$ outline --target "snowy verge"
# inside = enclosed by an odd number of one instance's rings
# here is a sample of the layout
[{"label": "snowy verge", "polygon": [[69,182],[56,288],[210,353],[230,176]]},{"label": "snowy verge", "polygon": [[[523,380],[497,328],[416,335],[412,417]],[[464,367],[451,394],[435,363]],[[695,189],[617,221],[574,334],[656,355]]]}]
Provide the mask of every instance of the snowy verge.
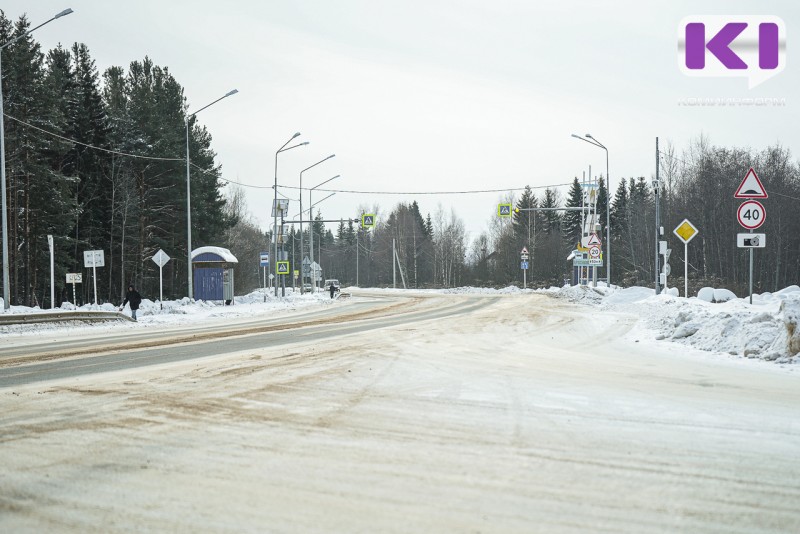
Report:
[{"label": "snowy verge", "polygon": [[[178,325],[224,318],[259,316],[269,316],[311,306],[330,305],[332,301],[327,293],[306,293],[302,295],[287,288],[285,297],[277,297],[272,293],[260,289],[246,295],[234,297],[234,305],[225,305],[220,301],[191,300],[185,297],[179,300],[161,302],[143,299],[137,312],[138,323],[85,325],[92,328],[138,328],[156,325]],[[36,307],[13,306],[3,313],[32,315],[54,311],[118,311],[119,307],[109,303],[96,305],[88,304],[78,307],[66,301],[61,307],[53,310]],[[28,334],[35,332],[68,328],[73,329],[81,325],[71,321],[58,323],[13,324],[0,327],[0,334]],[[127,305],[122,312],[130,316],[130,310]]]},{"label": "snowy verge", "polygon": [[682,298],[667,294],[655,295],[653,289],[641,287],[619,288],[576,286],[544,290],[550,296],[604,309],[638,315],[641,325],[653,333],[656,340],[664,340],[690,346],[701,350],[782,363],[793,363],[799,361],[800,345],[800,287],[793,285],[778,292],[753,295],[753,304],[749,304],[749,298],[737,298],[728,290],[701,291],[701,297]]}]

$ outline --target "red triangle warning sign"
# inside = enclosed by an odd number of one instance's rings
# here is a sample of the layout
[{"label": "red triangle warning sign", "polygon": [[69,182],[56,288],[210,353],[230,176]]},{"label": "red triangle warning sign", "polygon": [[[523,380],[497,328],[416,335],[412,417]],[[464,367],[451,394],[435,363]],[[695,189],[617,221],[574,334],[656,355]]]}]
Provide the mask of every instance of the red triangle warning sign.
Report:
[{"label": "red triangle warning sign", "polygon": [[740,185],[734,195],[735,198],[768,198],[768,195],[764,187],[753,168],[750,168],[748,172]]},{"label": "red triangle warning sign", "polygon": [[598,237],[596,233],[592,233],[587,243],[588,248],[589,247],[595,246],[599,246],[601,245],[601,241]]}]

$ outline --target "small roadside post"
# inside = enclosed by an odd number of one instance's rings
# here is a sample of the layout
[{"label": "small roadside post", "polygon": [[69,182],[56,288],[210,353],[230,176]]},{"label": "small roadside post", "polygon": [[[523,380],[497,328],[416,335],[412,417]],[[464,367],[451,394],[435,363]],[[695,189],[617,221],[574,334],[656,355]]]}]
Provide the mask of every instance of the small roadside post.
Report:
[{"label": "small roadside post", "polygon": [[527,271],[529,267],[529,261],[528,263],[529,256],[529,252],[526,246],[523,246],[521,253],[521,268],[523,272],[523,288],[527,289]]},{"label": "small roadside post", "polygon": [[94,289],[94,304],[98,305],[97,296],[96,269],[98,267],[104,267],[104,250],[90,250],[88,251],[84,251],[84,265],[86,268],[91,267],[93,272],[92,274]]},{"label": "small roadside post", "polygon": [[171,258],[160,248],[153,257],[152,259],[159,267],[159,292],[160,296],[159,300],[160,304],[160,309],[163,310],[163,267]]},{"label": "small roadside post", "polygon": [[72,284],[73,292],[73,304],[77,307],[76,290],[76,284],[82,283],[82,273],[66,273],[66,284]]},{"label": "small roadside post", "polygon": [[684,244],[684,265],[685,263],[684,275],[685,285],[684,296],[688,299],[688,244],[699,232],[697,228],[687,219],[685,219],[672,231]]}]

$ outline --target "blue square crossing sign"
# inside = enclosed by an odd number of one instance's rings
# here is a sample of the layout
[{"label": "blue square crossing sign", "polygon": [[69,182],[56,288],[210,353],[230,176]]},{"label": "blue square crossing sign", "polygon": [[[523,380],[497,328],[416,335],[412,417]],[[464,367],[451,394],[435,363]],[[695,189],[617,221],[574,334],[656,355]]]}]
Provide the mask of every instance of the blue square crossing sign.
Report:
[{"label": "blue square crossing sign", "polygon": [[529,262],[527,261],[521,261],[521,269],[523,270],[527,270],[529,267]]}]

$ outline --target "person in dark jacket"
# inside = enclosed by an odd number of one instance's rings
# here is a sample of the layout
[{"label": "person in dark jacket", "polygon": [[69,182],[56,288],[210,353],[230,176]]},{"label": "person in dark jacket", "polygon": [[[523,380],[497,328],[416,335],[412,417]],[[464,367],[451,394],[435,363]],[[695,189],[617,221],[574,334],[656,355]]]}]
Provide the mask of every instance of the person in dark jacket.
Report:
[{"label": "person in dark jacket", "polygon": [[141,295],[135,289],[131,283],[128,288],[123,304],[120,306],[119,310],[122,311],[126,303],[130,303],[131,315],[133,320],[137,320],[136,314],[142,299]]}]

